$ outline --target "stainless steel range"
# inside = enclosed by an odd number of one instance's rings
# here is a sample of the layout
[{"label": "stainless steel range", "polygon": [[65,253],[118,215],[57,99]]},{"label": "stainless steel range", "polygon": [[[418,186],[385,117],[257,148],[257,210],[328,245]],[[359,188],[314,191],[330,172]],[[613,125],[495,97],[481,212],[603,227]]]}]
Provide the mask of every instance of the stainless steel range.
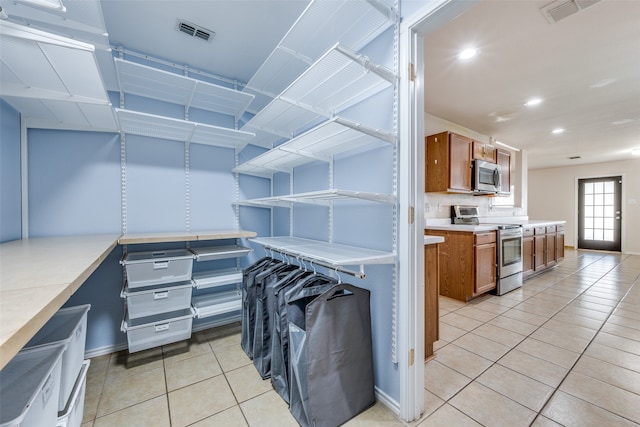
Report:
[{"label": "stainless steel range", "polygon": [[518,225],[498,225],[497,236],[497,278],[496,295],[502,295],[522,286],[523,280],[522,276],[523,264],[523,238],[522,227]]},{"label": "stainless steel range", "polygon": [[[497,232],[496,240],[497,254],[496,276],[497,284],[495,292],[498,295],[502,295],[522,286],[523,281],[522,277],[523,263],[523,235],[521,225],[505,224],[503,225],[495,225]],[[451,220],[452,224],[465,225],[480,225],[478,206],[455,205],[451,207]]]}]

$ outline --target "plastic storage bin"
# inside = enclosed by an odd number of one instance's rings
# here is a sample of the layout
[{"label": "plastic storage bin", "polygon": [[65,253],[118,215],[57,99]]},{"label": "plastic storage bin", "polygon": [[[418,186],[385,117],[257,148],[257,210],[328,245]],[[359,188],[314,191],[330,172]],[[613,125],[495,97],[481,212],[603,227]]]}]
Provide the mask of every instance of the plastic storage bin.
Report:
[{"label": "plastic storage bin", "polygon": [[129,318],[128,313],[125,313],[125,318],[120,329],[127,334],[127,338],[129,351],[131,353],[187,339],[191,337],[192,322],[194,314],[191,308],[147,317],[133,319]]},{"label": "plastic storage bin", "polygon": [[0,372],[0,427],[56,426],[58,412],[57,407],[60,389],[61,363],[64,348],[64,344],[21,350]]},{"label": "plastic storage bin", "polygon": [[120,262],[125,267],[128,285],[130,289],[168,283],[190,280],[192,271],[193,261],[195,255],[187,249],[178,249],[177,250],[155,251],[127,253]]},{"label": "plastic storage bin", "polygon": [[60,309],[52,317],[25,346],[24,348],[42,347],[60,344],[66,345],[62,358],[62,369],[60,383],[60,390],[57,411],[64,410],[82,366],[84,358],[87,326],[87,314],[91,306],[85,305]]},{"label": "plastic storage bin", "polygon": [[86,384],[86,377],[90,364],[90,360],[85,360],[82,365],[82,367],[73,389],[71,397],[63,411],[58,413],[58,415],[56,427],[80,427],[82,423]]},{"label": "plastic storage bin", "polygon": [[193,282],[189,280],[173,284],[166,287],[150,287],[138,288],[133,292],[126,286],[121,295],[126,300],[128,313],[130,319],[143,317],[190,308]]}]

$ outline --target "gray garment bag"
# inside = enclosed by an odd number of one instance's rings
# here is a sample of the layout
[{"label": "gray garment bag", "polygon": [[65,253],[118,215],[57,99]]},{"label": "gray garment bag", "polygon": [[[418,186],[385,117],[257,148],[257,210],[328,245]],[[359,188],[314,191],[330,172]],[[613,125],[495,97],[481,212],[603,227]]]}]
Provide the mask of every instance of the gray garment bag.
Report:
[{"label": "gray garment bag", "polygon": [[[370,310],[370,291],[347,284],[339,284],[332,287],[305,305],[304,322],[289,318],[290,362],[290,411],[303,427],[334,427],[344,423],[375,403]],[[289,306],[296,304],[300,305],[298,301],[290,301]]]},{"label": "gray garment bag", "polygon": [[[321,274],[307,272],[293,280],[279,284],[274,288],[275,298],[275,304],[273,314],[271,345],[271,382],[274,390],[289,404],[289,341],[286,296],[293,299],[297,298],[302,293],[307,296],[315,297],[337,283],[336,279]],[[304,310],[297,310],[298,318],[304,318]]]},{"label": "gray garment bag", "polygon": [[271,356],[272,320],[275,303],[274,287],[284,280],[288,278],[292,279],[296,276],[304,273],[304,271],[296,266],[288,264],[282,264],[257,275],[255,282],[256,295],[255,306],[255,325],[253,349],[253,363],[262,379],[268,379],[271,375]]},{"label": "gray garment bag", "polygon": [[266,257],[259,260],[252,265],[244,269],[243,273],[242,292],[242,311],[241,334],[241,347],[249,358],[253,359],[253,347],[255,327],[255,301],[256,297],[255,282],[256,276],[270,266],[282,263],[270,257]]}]

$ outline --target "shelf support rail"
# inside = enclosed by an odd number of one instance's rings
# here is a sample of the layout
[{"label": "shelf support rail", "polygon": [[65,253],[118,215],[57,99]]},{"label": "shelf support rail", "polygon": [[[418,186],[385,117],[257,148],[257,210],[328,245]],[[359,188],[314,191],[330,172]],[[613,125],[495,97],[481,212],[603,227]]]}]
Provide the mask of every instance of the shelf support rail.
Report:
[{"label": "shelf support rail", "polygon": [[344,273],[357,278],[363,279],[367,276],[364,271],[364,265],[361,263],[359,271],[351,270],[338,265],[324,262],[314,258],[297,253],[281,248],[270,245],[266,245],[261,243],[266,252],[277,252],[289,258],[295,259],[300,262],[305,261],[309,262],[313,266],[321,266],[337,273]]}]

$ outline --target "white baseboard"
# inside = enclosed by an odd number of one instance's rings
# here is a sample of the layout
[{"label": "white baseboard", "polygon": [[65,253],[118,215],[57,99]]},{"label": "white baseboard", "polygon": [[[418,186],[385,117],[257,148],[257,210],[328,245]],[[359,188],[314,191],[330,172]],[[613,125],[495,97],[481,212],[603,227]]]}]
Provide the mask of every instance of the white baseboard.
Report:
[{"label": "white baseboard", "polygon": [[396,415],[400,418],[400,411],[399,402],[396,401],[376,386],[375,389],[375,393],[376,399],[382,403]]}]

